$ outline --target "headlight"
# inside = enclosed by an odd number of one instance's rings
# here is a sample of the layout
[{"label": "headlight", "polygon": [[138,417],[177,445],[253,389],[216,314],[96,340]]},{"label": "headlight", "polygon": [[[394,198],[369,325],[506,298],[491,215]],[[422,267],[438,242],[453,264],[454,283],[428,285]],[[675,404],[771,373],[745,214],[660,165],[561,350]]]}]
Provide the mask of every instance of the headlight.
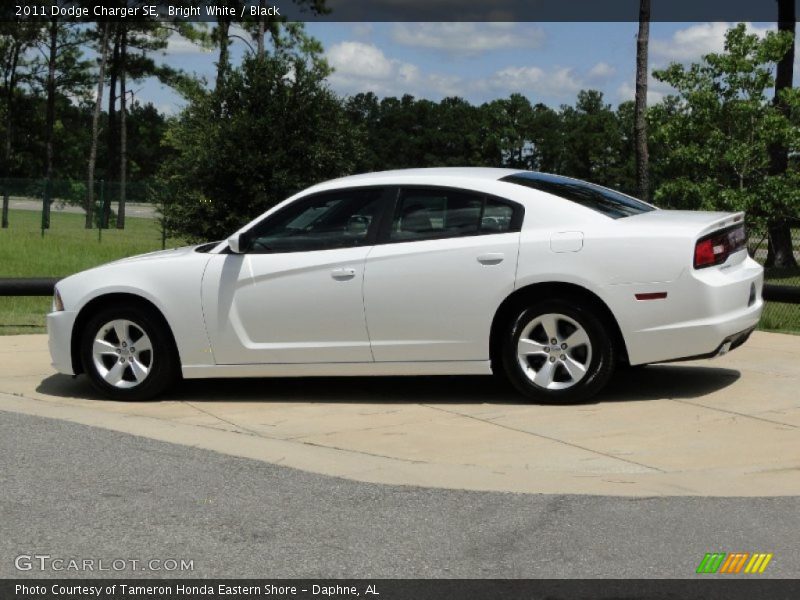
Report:
[{"label": "headlight", "polygon": [[57,288],[54,291],[52,306],[52,312],[59,312],[64,310],[63,302],[59,292]]}]

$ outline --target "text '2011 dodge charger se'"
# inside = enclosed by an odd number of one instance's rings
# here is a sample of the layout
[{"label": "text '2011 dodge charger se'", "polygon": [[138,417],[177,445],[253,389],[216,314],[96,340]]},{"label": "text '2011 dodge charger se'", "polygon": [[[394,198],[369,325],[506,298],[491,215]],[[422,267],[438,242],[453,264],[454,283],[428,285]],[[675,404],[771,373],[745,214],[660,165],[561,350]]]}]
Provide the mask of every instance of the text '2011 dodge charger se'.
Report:
[{"label": "text '2011 dodge charger se'", "polygon": [[50,349],[55,369],[65,374],[85,373],[102,394],[119,399],[152,398],[177,378],[376,375],[460,375],[502,373],[526,396],[540,402],[563,403],[587,400],[607,383],[617,364],[635,365],[719,355],[743,343],[756,325],[762,309],[763,270],[747,253],[743,213],[665,211],[616,191],[570,178],[516,170],[479,168],[441,168],[383,172],[347,177],[313,186],[271,209],[223,242],[153,253],[121,260],[67,277],[58,283],[48,323]]}]

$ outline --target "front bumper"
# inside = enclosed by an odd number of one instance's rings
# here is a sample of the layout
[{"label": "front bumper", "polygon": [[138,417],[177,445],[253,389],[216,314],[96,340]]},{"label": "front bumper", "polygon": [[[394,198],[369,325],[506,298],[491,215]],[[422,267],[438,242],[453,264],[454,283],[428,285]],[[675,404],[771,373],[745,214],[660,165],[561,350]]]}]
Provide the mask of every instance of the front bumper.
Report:
[{"label": "front bumper", "polygon": [[51,364],[60,373],[71,375],[75,374],[72,360],[71,341],[73,326],[77,313],[72,311],[60,311],[47,314],[46,320],[47,324],[48,342],[49,351],[51,356]]}]

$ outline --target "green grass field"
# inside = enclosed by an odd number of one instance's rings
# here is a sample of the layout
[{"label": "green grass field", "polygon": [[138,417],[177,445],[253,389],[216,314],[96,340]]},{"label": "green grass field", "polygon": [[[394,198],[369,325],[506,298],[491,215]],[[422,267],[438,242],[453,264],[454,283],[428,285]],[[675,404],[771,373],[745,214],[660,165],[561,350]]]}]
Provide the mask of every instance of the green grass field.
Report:
[{"label": "green grass field", "polygon": [[[0,230],[0,277],[62,277],[104,263],[125,257],[161,249],[161,231],[159,222],[153,219],[127,218],[125,230],[102,230],[102,237],[98,241],[98,229],[84,229],[84,216],[79,214],[52,213],[51,225],[42,238],[40,226],[40,212],[11,210],[9,214],[10,228]],[[24,333],[40,333],[44,331],[44,316],[49,311],[51,299],[42,297],[0,297],[0,335]],[[167,239],[167,248],[181,244],[178,240]]]},{"label": "green grass field", "polygon": [[[87,268],[124,257],[160,249],[161,245],[160,225],[156,220],[128,218],[124,230],[111,229],[102,231],[102,239],[98,241],[98,231],[83,229],[84,217],[79,214],[53,213],[50,228],[42,238],[40,230],[40,214],[36,212],[11,210],[9,229],[0,230],[0,277],[62,277]],[[44,317],[49,310],[51,299],[40,297],[0,297],[0,335],[44,332]],[[763,329],[800,334],[800,305],[767,303],[760,325]],[[786,271],[771,271],[767,273],[767,281],[786,285],[800,285],[800,270]],[[167,239],[167,248],[181,245],[180,240]]]}]

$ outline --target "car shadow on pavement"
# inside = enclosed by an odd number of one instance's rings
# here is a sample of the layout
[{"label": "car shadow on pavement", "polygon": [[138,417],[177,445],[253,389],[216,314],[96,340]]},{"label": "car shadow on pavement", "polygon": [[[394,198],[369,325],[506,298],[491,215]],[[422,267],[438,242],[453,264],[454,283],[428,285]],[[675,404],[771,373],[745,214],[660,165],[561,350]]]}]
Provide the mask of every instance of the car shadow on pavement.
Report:
[{"label": "car shadow on pavement", "polygon": [[[186,380],[181,382],[155,401],[218,402],[222,401],[257,402],[383,403],[471,403],[528,404],[508,383],[490,376],[427,376],[423,377],[343,377],[212,379]],[[595,398],[593,402],[618,402],[672,398],[688,399],[700,397],[728,387],[739,379],[740,373],[734,369],[681,365],[652,365],[647,367],[619,370],[605,389]],[[54,375],[43,380],[36,391],[46,395],[103,400],[102,396],[91,387],[85,377],[72,378],[64,375]]]}]

